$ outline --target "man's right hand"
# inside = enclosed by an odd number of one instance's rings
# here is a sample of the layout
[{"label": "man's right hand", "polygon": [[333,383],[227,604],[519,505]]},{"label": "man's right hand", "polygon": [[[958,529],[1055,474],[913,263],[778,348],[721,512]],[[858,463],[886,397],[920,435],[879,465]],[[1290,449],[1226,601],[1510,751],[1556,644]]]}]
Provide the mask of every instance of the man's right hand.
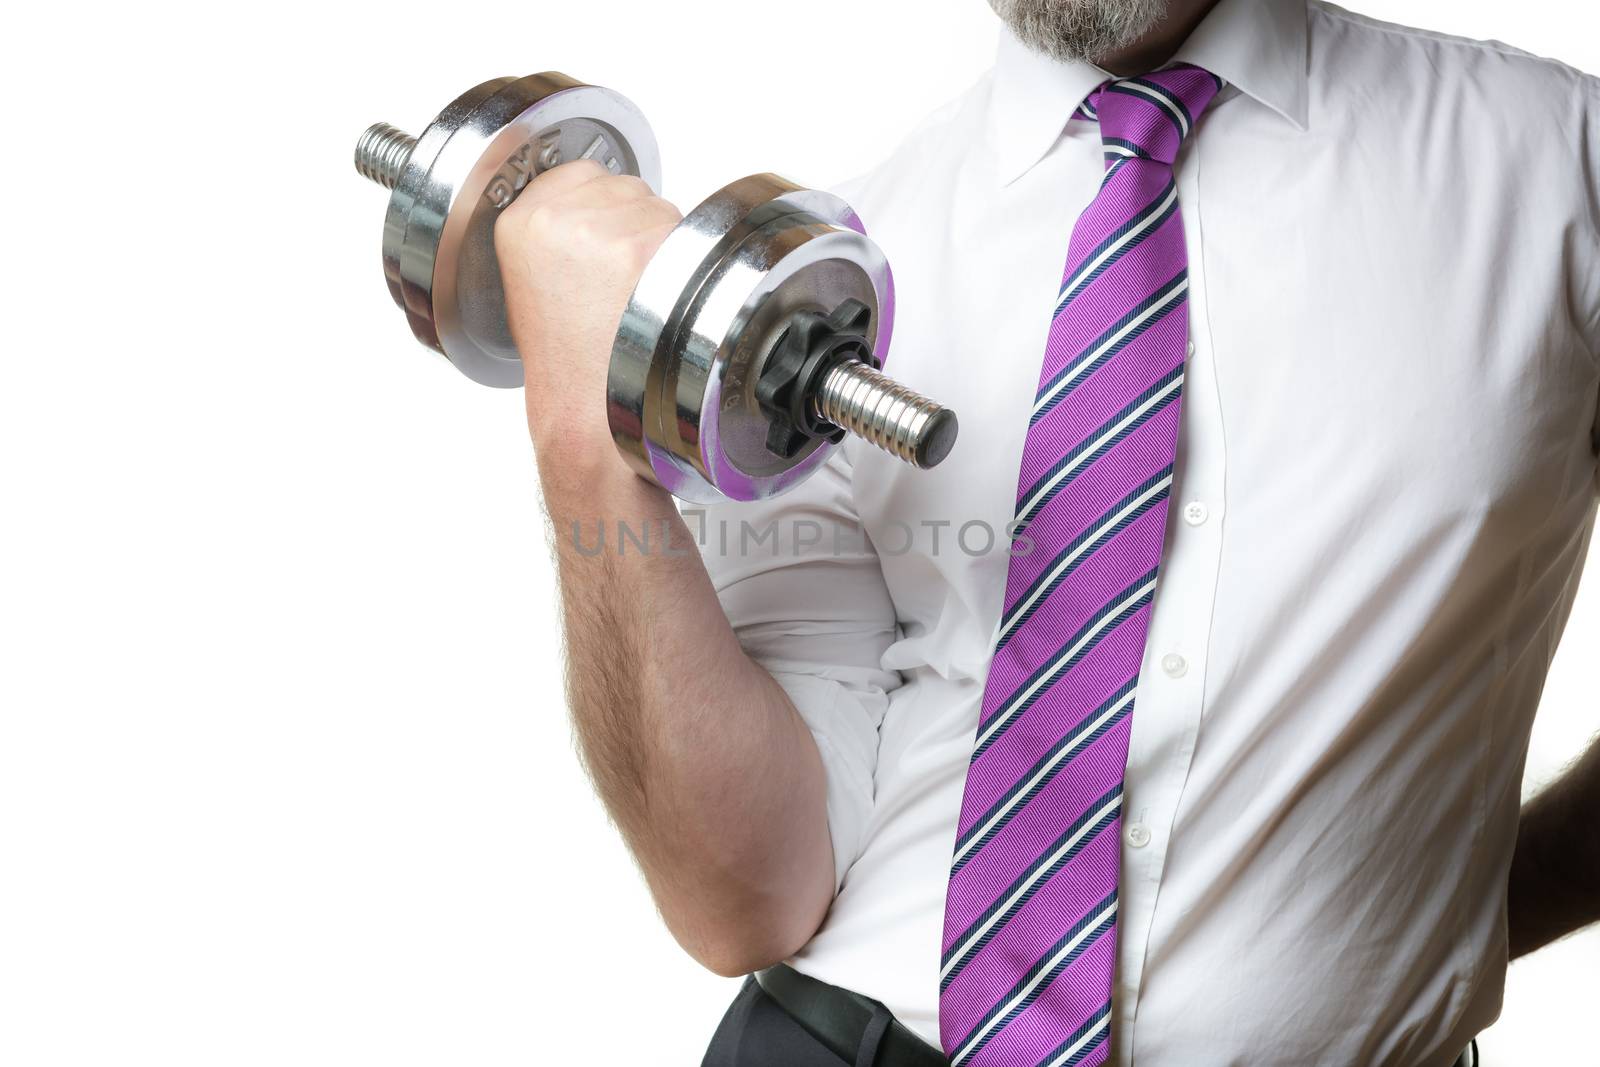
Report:
[{"label": "man's right hand", "polygon": [[613,175],[593,160],[578,160],[547,171],[534,178],[496,222],[495,237],[511,333],[524,362],[528,422],[543,468],[552,457],[569,473],[613,474],[593,464],[622,466],[607,427],[605,397],[607,370],[614,335],[627,302],[647,262],[682,217],[670,203],[656,196],[640,177]]}]

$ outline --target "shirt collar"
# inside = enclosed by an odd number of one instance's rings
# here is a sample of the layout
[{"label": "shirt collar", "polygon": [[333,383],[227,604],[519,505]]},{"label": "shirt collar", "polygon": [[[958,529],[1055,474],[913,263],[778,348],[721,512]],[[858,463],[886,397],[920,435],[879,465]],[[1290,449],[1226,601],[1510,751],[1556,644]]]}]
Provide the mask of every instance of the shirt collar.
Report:
[{"label": "shirt collar", "polygon": [[[1304,130],[1308,114],[1307,19],[1305,0],[1221,0],[1179,49],[1173,60],[1201,66]],[[1006,26],[1001,29],[989,115],[997,177],[1002,185],[1011,183],[1033,167],[1055,144],[1073,111],[1109,74],[1087,61],[1061,62],[1029,49]]]}]

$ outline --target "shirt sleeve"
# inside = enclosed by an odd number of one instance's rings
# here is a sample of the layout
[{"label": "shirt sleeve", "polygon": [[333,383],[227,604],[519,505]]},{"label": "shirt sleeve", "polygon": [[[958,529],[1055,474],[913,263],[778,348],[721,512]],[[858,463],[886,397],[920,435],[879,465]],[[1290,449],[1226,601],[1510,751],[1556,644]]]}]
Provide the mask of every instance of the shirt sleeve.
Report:
[{"label": "shirt sleeve", "polygon": [[835,448],[824,466],[796,488],[771,501],[721,504],[685,509],[686,522],[699,536],[702,554],[724,610],[744,650],[783,687],[815,738],[827,778],[827,813],[835,863],[835,892],[860,852],[872,806],[879,728],[899,675],[882,667],[883,653],[897,637],[896,615],[876,553],[859,523],[851,495],[850,467],[843,448]]}]

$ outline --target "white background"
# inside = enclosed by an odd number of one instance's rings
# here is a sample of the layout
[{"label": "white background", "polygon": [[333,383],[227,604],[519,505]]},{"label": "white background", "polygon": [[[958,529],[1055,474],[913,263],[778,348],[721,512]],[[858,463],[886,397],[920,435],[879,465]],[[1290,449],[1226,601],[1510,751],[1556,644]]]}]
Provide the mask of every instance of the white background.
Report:
[{"label": "white background", "polygon": [[[9,10],[4,53],[5,343],[0,418],[0,1063],[18,1065],[694,1063],[736,984],[702,973],[671,943],[574,762],[562,703],[552,579],[518,393],[477,388],[413,342],[381,279],[378,250],[384,194],[350,169],[353,138],[376,118],[417,129],[457,92],[488,77],[554,68],[625,91],[650,113],[664,147],[667,194],[685,207],[737,175],[765,169],[824,186],[870,166],[923,114],[970,83],[991,60],[995,22],[982,0],[623,0],[594,4],[51,5]],[[1490,1065],[1593,1063],[1600,933],[1590,932],[1513,967],[1504,1019],[1483,1042]],[[1600,71],[1600,33],[1588,5],[1565,0],[1356,0],[1376,16],[1509,42]],[[1557,659],[1534,739],[1529,786],[1548,779],[1600,726],[1590,667],[1600,643],[1600,593],[1584,590]]]}]

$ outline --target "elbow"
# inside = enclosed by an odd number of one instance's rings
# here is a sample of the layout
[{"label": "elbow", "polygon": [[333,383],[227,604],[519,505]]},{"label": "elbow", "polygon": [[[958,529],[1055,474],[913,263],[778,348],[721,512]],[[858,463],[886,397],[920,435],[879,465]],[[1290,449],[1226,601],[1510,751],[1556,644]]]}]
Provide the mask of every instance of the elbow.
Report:
[{"label": "elbow", "polygon": [[679,943],[691,957],[711,972],[724,977],[740,977],[781,963],[802,949],[820,926],[827,909],[825,905],[820,908],[763,909],[754,913],[725,912],[715,916],[700,914],[696,923],[667,923]]},{"label": "elbow", "polygon": [[722,977],[732,978],[741,977],[781,963],[803,947],[805,940],[783,941],[767,936],[748,935],[744,936],[725,936],[707,940],[687,948],[691,956],[706,969]]},{"label": "elbow", "polygon": [[[661,917],[682,948],[701,965],[719,976],[738,977],[771,967],[797,954],[821,927],[832,904],[835,889],[833,856],[824,817],[809,824],[810,840],[805,848],[790,843],[781,848],[768,847],[736,849],[712,858],[687,870],[692,879],[654,879],[652,889]],[[790,841],[794,835],[785,835],[777,840]]]}]

